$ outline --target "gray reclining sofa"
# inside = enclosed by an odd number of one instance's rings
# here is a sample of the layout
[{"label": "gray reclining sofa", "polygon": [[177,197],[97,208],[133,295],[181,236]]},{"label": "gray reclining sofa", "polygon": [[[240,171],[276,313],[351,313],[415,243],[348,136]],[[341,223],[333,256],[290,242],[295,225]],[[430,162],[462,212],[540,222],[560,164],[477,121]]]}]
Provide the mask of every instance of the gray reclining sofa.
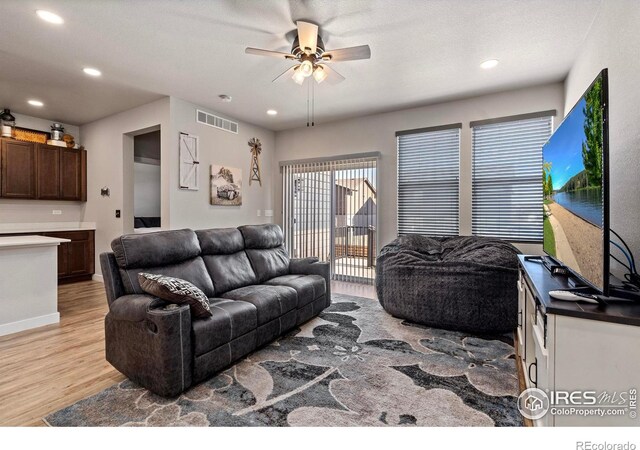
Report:
[{"label": "gray reclining sofa", "polygon": [[[283,233],[277,225],[267,224],[234,228],[193,231],[189,229],[123,236],[114,240],[111,245],[113,252],[101,253],[100,259],[109,307],[105,320],[106,359],[129,379],[161,396],[171,397],[210,377],[242,357],[310,319],[330,305],[330,266],[313,258],[290,259],[283,244]],[[192,318],[188,304],[176,307],[142,291],[137,276],[140,271],[185,279],[200,288],[209,298],[212,316],[202,319]]]}]

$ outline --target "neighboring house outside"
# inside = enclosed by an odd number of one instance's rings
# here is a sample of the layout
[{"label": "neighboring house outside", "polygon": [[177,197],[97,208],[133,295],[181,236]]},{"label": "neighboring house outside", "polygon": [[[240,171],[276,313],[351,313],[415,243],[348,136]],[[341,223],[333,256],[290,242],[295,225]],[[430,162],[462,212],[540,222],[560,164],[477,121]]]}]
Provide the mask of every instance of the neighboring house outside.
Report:
[{"label": "neighboring house outside", "polygon": [[359,235],[365,233],[365,229],[370,226],[375,227],[377,218],[377,210],[376,189],[367,178],[353,178],[351,179],[337,179],[335,183],[336,219],[336,227],[353,226],[353,227],[362,228],[356,231]]}]

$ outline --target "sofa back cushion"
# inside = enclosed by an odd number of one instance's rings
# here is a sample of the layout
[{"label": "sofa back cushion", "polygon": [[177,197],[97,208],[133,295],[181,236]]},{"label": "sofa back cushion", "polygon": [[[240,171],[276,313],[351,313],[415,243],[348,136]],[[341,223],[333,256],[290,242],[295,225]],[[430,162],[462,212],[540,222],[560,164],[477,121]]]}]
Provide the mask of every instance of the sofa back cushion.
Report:
[{"label": "sofa back cushion", "polygon": [[266,224],[262,225],[252,225],[242,226],[238,228],[243,235],[246,252],[259,283],[275,277],[284,275],[289,273],[289,258],[288,253],[284,245],[284,238],[281,228],[275,224]]},{"label": "sofa back cushion", "polygon": [[212,229],[195,231],[200,243],[203,261],[213,282],[215,290],[218,296],[228,291],[257,283],[257,278],[245,251],[244,240],[240,231],[235,228],[227,228],[223,229]]},{"label": "sofa back cushion", "polygon": [[198,238],[193,230],[185,229],[181,230],[164,231],[153,233],[124,235],[112,241],[111,246],[119,269],[126,294],[141,294],[143,291],[138,281],[138,273],[144,272],[169,276],[183,279],[193,284],[201,290],[209,297],[214,297],[214,287],[200,254],[200,248]]}]

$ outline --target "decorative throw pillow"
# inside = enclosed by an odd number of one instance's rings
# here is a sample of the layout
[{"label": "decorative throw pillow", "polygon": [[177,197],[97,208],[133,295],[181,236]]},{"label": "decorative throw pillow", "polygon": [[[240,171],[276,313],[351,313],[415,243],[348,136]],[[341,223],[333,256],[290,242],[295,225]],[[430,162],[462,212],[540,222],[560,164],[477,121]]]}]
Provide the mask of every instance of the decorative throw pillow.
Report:
[{"label": "decorative throw pillow", "polygon": [[166,301],[176,304],[188,304],[194,317],[200,318],[212,316],[207,296],[197,287],[188,281],[181,279],[162,275],[146,273],[138,273],[138,280],[142,289],[146,292]]}]

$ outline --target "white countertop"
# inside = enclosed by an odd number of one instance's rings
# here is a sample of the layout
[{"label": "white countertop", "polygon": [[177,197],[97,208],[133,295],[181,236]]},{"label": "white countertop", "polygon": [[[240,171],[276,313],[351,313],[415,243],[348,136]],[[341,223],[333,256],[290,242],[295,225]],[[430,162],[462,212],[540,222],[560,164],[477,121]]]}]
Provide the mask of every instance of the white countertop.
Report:
[{"label": "white countertop", "polygon": [[33,235],[28,235],[26,236],[0,236],[0,249],[10,248],[31,247],[56,246],[64,242],[70,242],[70,239],[65,239]]},{"label": "white countertop", "polygon": [[74,231],[95,230],[97,225],[93,222],[50,222],[48,223],[0,223],[0,235],[5,234],[30,233],[37,233],[63,231]]}]

